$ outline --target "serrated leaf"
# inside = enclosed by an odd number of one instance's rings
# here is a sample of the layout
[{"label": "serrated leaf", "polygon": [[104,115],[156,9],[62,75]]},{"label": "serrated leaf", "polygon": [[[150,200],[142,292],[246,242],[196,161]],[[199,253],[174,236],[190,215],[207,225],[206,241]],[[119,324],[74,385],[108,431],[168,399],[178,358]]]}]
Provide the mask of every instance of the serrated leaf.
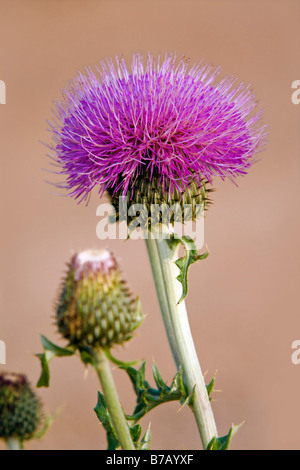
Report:
[{"label": "serrated leaf", "polygon": [[183,236],[182,238],[173,238],[168,241],[169,247],[172,249],[180,243],[184,247],[185,251],[185,255],[181,258],[174,262],[178,268],[179,268],[180,272],[176,279],[182,284],[182,294],[178,302],[178,304],[184,300],[187,295],[188,291],[188,271],[190,266],[199,260],[203,260],[207,258],[209,254],[208,250],[203,254],[198,254],[198,251],[194,241],[191,237],[187,236]]},{"label": "serrated leaf", "polygon": [[41,366],[41,374],[39,379],[37,383],[37,388],[44,387],[49,387],[50,379],[50,375],[49,364],[52,359],[56,356],[58,357],[71,356],[75,354],[75,350],[68,348],[62,348],[56,345],[46,338],[45,336],[41,335],[41,341],[44,348],[44,353],[40,353],[35,355],[40,360]]},{"label": "serrated leaf", "polygon": [[216,438],[216,437],[213,438],[208,445],[207,450],[228,450],[230,446],[231,440],[241,426],[242,424],[236,426],[234,425],[233,424],[226,436]]},{"label": "serrated leaf", "polygon": [[132,427],[129,426],[131,437],[135,445],[137,444],[141,435],[142,429],[140,424],[136,424]]},{"label": "serrated leaf", "polygon": [[[107,408],[105,398],[103,394],[99,390],[98,395],[98,401],[96,406],[94,409],[99,420],[103,426],[106,432],[107,442],[107,450],[115,450],[120,447],[120,444]],[[151,439],[151,435],[150,428],[144,435],[140,442],[139,441],[142,432],[142,428],[140,424],[135,424],[131,427],[127,422],[130,433],[133,442],[137,450],[145,450],[150,448]]]},{"label": "serrated leaf", "polygon": [[146,364],[147,363],[143,362],[139,370],[138,371],[137,380],[138,378],[138,386],[143,387],[148,386],[147,382],[145,380],[145,370]]},{"label": "serrated leaf", "polygon": [[58,357],[71,356],[74,354],[74,349],[62,348],[58,346],[53,343],[43,335],[39,337],[41,338],[41,342],[45,350],[50,351],[56,356]]},{"label": "serrated leaf", "polygon": [[148,428],[148,429],[145,434],[141,440],[139,448],[141,450],[150,450],[151,443],[152,437],[152,436],[150,428],[150,424]]},{"label": "serrated leaf", "polygon": [[146,390],[149,386],[148,382],[145,379],[145,361],[138,370],[132,367],[125,367],[124,369],[127,373],[131,381],[134,388],[136,394],[139,395]]},{"label": "serrated leaf", "polygon": [[195,392],[196,386],[194,386],[192,391],[191,394],[187,395],[185,399],[184,400],[180,400],[181,405],[180,410],[186,405],[192,406],[194,402],[195,398]]},{"label": "serrated leaf", "polygon": [[214,376],[208,385],[206,385],[208,395],[211,400],[211,395],[215,384],[215,380],[216,380]]},{"label": "serrated leaf", "polygon": [[107,450],[113,450],[117,449],[120,445],[116,434],[109,414],[106,405],[105,399],[103,394],[98,390],[98,401],[96,406],[94,410],[99,420],[103,426],[106,431],[107,441]]},{"label": "serrated leaf", "polygon": [[38,381],[36,387],[37,385],[37,388],[45,387],[49,387],[50,375],[48,362],[45,357],[45,354],[36,354],[35,356],[40,360],[41,366],[41,373]]},{"label": "serrated leaf", "polygon": [[138,384],[137,386],[137,381],[138,371],[132,367],[129,367],[124,369],[127,373],[133,385],[135,392],[138,393],[139,389]]},{"label": "serrated leaf", "polygon": [[181,366],[180,367],[178,371],[173,379],[171,387],[171,392],[178,390],[183,396],[187,395],[187,391],[183,381],[183,370]]},{"label": "serrated leaf", "polygon": [[125,369],[130,378],[137,396],[137,404],[132,415],[128,415],[126,419],[137,421],[154,408],[161,404],[172,401],[186,402],[184,401],[189,398],[187,391],[182,379],[182,369],[179,370],[173,379],[171,386],[168,386],[161,376],[156,366],[153,366],[153,371],[154,379],[158,388],[156,389],[151,387],[145,379],[145,362],[139,370],[132,368]]},{"label": "serrated leaf", "polygon": [[154,363],[153,368],[153,375],[154,379],[159,391],[165,390],[167,387],[166,383],[164,382],[158,369],[156,365]]}]

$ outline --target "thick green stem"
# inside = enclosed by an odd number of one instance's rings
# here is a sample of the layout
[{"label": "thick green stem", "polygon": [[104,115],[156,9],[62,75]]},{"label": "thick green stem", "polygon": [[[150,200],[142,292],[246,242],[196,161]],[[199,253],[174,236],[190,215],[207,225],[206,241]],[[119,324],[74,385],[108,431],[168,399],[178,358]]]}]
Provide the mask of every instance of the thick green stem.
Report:
[{"label": "thick green stem", "polygon": [[21,446],[20,441],[16,438],[7,438],[6,441],[6,445],[7,443],[8,450],[21,450]]},{"label": "thick green stem", "polygon": [[156,239],[150,238],[151,234],[149,232],[149,237],[146,242],[162,314],[168,338],[175,362],[177,366],[181,365],[183,369],[184,377],[189,394],[194,391],[194,401],[192,406],[204,449],[206,449],[213,437],[217,437],[217,430],[209,398],[195,348],[190,328],[186,308],[183,300],[179,305],[177,303],[181,296],[182,286],[176,278],[179,272],[175,262],[178,257],[178,250],[173,251],[170,249],[166,240],[162,238]]},{"label": "thick green stem", "polygon": [[94,365],[100,381],[105,399],[107,408],[120,444],[123,450],[135,450],[135,449],[125,417],[119,399],[111,372],[109,363],[105,353],[102,349],[98,349],[94,354]]}]

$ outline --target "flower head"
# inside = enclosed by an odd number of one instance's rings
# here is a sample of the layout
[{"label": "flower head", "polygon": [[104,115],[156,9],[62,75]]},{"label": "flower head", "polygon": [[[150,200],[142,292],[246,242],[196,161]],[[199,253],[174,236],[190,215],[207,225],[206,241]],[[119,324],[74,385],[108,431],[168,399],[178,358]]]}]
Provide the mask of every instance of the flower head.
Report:
[{"label": "flower head", "polygon": [[149,54],[146,61],[138,53],[132,58],[131,70],[128,69],[124,60],[116,58],[116,66],[111,59],[101,63],[101,67],[94,71],[87,69],[86,75],[79,74],[64,91],[64,101],[57,103],[57,122],[51,125],[55,136],[54,157],[60,167],[60,173],[66,176],[66,182],[60,186],[67,188],[69,194],[80,200],[87,198],[94,187],[98,185],[100,195],[107,190],[113,195],[133,194],[134,186],[146,178],[151,182],[154,177],[162,189],[172,195],[176,191],[182,194],[194,180],[200,188],[204,180],[211,182],[214,176],[234,178],[239,175],[245,174],[253,162],[264,136],[264,127],[257,125],[262,113],[255,111],[256,101],[250,87],[243,84],[235,86],[236,81],[232,76],[219,79],[221,69],[205,64],[190,66],[186,60],[177,61],[175,55],[166,55],[161,64]]},{"label": "flower head", "polygon": [[139,299],[133,298],[121,276],[116,260],[108,250],[85,250],[74,255],[68,265],[68,269],[57,305],[57,323],[60,332],[72,345],[80,349],[98,347],[109,348],[115,344],[121,344],[131,338],[134,331],[143,320],[143,316]]},{"label": "flower head", "polygon": [[0,375],[0,438],[7,439],[13,437],[17,438],[21,441],[31,439],[40,426],[42,417],[42,408],[39,400],[31,388],[25,375],[13,373],[3,372]]}]

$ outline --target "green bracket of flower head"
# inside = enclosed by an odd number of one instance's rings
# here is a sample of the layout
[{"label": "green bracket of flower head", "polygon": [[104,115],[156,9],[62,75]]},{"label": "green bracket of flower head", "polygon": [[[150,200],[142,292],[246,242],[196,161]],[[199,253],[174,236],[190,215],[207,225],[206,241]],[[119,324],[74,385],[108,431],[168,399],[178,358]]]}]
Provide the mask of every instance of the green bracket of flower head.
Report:
[{"label": "green bracket of flower head", "polygon": [[156,365],[153,365],[153,375],[157,388],[152,388],[145,378],[145,361],[138,370],[131,367],[126,367],[125,369],[131,381],[137,397],[137,404],[132,415],[127,416],[127,420],[137,421],[140,419],[157,406],[172,401],[179,401],[182,407],[187,404],[192,406],[194,393],[188,394],[187,390],[184,384],[182,376],[182,371],[181,367],[171,382],[171,386],[168,386],[162,377]]},{"label": "green bracket of flower head", "polygon": [[[94,409],[99,420],[103,426],[106,432],[107,440],[107,450],[115,450],[120,447],[117,435],[114,429],[111,418],[107,409],[104,395],[98,390],[98,401],[96,406]],[[128,425],[133,442],[137,450],[149,450],[151,442],[151,433],[150,426],[140,441],[142,430],[140,424],[135,424],[131,427]]]},{"label": "green bracket of flower head", "polygon": [[75,349],[71,347],[66,348],[62,348],[56,345],[46,338],[45,336],[41,335],[41,341],[44,349],[44,353],[40,354],[36,354],[36,357],[38,357],[41,363],[42,371],[39,379],[37,385],[38,388],[43,387],[49,387],[50,380],[50,376],[49,363],[54,357],[58,357],[71,356],[75,354]]},{"label": "green bracket of flower head", "polygon": [[215,436],[210,442],[206,450],[229,450],[229,449],[231,442],[232,437],[233,437],[242,425],[243,423],[239,424],[241,425],[232,425],[227,435],[222,437],[216,438]]},{"label": "green bracket of flower head", "polygon": [[191,237],[187,236],[183,236],[182,238],[175,238],[174,236],[169,240],[167,240],[171,250],[175,249],[180,243],[184,247],[185,251],[185,256],[174,262],[179,269],[181,273],[177,276],[177,280],[182,284],[182,294],[178,302],[178,304],[184,300],[187,295],[188,291],[188,270],[191,265],[200,260],[204,260],[209,256],[209,252],[207,251],[203,254],[198,254],[198,251],[194,241]]}]

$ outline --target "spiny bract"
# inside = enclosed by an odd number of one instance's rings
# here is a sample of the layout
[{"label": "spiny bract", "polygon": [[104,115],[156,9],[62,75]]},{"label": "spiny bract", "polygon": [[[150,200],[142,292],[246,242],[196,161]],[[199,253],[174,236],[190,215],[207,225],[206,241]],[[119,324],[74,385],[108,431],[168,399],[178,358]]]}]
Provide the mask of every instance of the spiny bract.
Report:
[{"label": "spiny bract", "polygon": [[69,264],[67,274],[62,286],[62,290],[57,305],[57,322],[60,333],[73,345],[80,349],[87,348],[109,348],[116,344],[121,344],[131,338],[134,331],[143,320],[143,316],[139,299],[133,299],[121,276],[116,262],[112,254],[105,250],[86,250],[73,256]]}]

